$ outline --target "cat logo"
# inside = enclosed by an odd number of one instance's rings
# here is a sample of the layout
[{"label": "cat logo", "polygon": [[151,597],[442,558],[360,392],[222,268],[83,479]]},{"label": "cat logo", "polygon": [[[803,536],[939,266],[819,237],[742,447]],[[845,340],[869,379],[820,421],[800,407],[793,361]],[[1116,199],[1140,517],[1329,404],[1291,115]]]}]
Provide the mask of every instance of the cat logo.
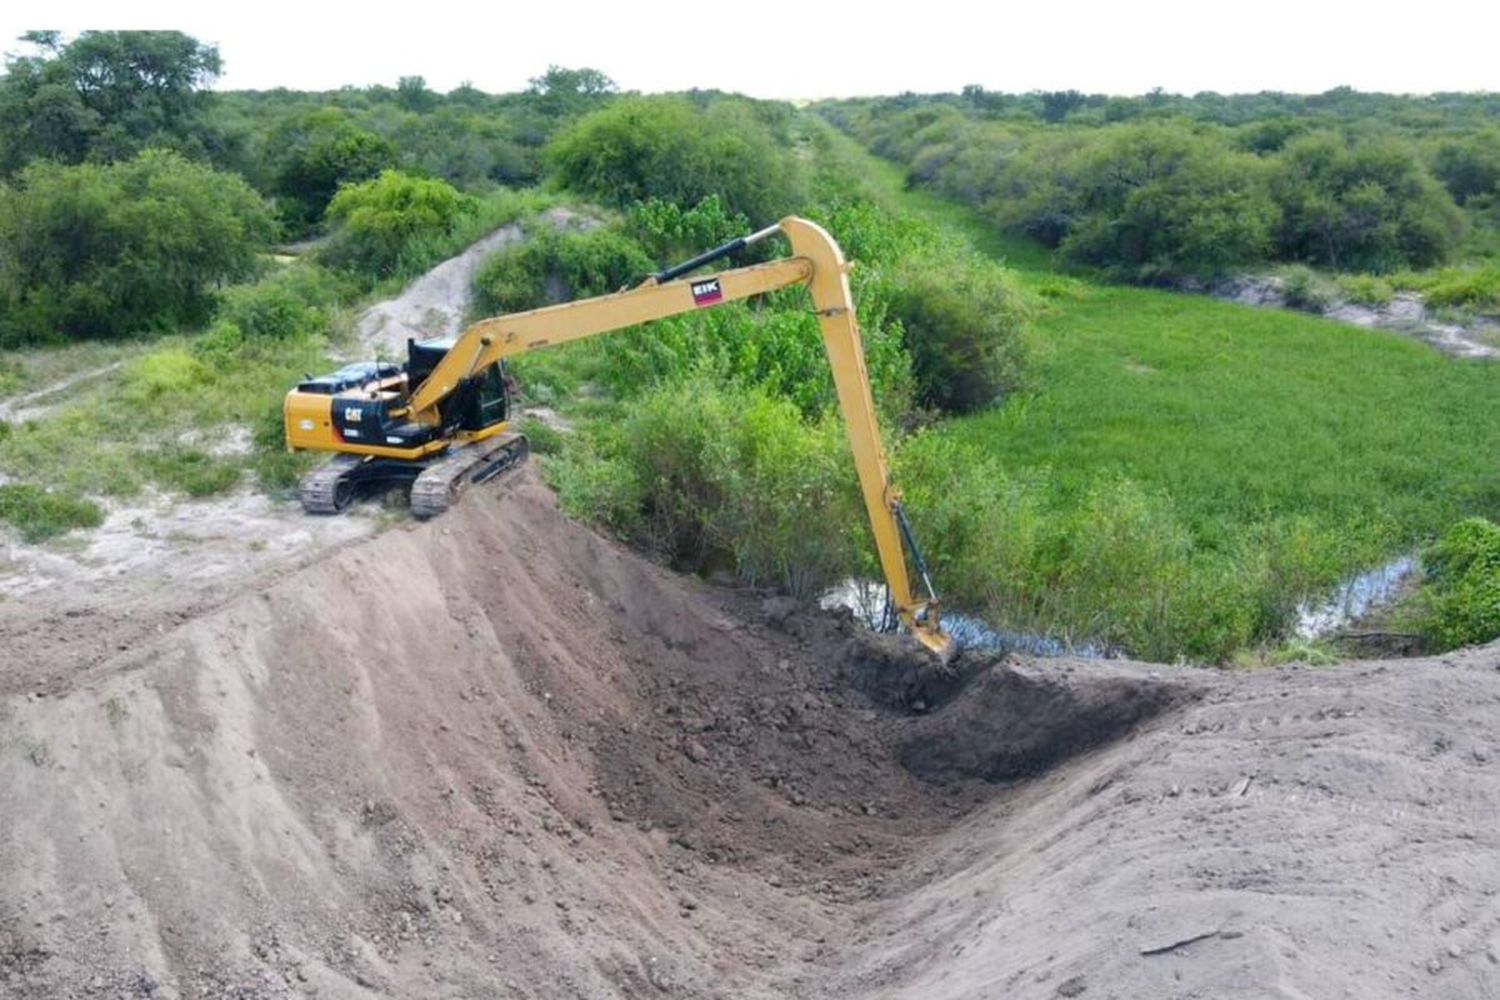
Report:
[{"label": "cat logo", "polygon": [[723,293],[719,278],[714,278],[692,282],[691,290],[695,304],[700,307],[712,305],[723,300]]},{"label": "cat logo", "polygon": [[346,407],[344,411],[344,417],[346,422],[362,422],[362,409],[358,407]]}]

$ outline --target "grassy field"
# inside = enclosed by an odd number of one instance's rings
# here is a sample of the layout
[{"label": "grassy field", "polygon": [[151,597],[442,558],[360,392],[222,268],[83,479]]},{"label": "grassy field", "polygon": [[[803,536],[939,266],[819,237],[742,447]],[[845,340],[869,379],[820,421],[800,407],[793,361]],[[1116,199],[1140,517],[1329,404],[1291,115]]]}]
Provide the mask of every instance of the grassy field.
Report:
[{"label": "grassy field", "polygon": [[[1143,655],[1225,660],[1243,646],[1275,643],[1297,599],[1430,539],[1463,515],[1500,513],[1500,367],[1459,362],[1395,334],[1361,330],[1295,313],[1248,308],[1203,297],[1090,282],[1056,273],[1042,248],[1001,234],[961,206],[903,187],[899,168],[865,155],[869,175],[894,206],[962,234],[985,253],[1010,265],[1039,300],[1032,388],[996,410],[945,422],[901,449],[909,493],[936,508],[929,533],[959,584],[958,601],[1007,624],[1114,642]],[[989,531],[965,530],[958,506],[987,503]],[[955,535],[982,555],[943,550]]]}]

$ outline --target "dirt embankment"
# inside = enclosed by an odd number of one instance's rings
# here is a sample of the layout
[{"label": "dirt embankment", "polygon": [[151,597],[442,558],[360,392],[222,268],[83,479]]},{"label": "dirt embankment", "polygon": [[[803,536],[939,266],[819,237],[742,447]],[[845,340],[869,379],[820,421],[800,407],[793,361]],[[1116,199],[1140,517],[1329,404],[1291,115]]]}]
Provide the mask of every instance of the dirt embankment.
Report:
[{"label": "dirt embankment", "polygon": [[75,685],[0,700],[0,997],[1041,997],[1488,996],[1500,991],[1500,870],[1492,821],[1500,800],[1500,650],[1439,660],[1233,675],[1120,663],[965,663],[962,683],[895,674],[867,651],[851,657],[847,625],[675,577],[562,517],[546,489],[525,473],[440,518],[353,545],[105,660]]}]

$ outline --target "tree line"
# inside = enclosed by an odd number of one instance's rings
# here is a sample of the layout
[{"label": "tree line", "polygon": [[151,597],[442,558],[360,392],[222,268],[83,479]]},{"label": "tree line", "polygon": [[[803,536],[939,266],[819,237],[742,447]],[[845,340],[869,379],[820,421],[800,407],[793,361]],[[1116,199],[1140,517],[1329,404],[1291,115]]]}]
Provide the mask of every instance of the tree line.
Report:
[{"label": "tree line", "polygon": [[1343,88],[1321,95],[1154,95],[1121,99],[1068,91],[1007,96],[967,87],[962,93],[832,102],[819,106],[822,114],[878,154],[905,166],[909,185],[926,187],[978,209],[1001,228],[1024,234],[1055,250],[1063,261],[1102,269],[1125,279],[1148,281],[1223,274],[1274,262],[1299,263],[1332,270],[1383,273],[1406,268],[1424,268],[1492,252],[1500,240],[1500,95],[1437,95],[1425,99],[1360,93]]}]

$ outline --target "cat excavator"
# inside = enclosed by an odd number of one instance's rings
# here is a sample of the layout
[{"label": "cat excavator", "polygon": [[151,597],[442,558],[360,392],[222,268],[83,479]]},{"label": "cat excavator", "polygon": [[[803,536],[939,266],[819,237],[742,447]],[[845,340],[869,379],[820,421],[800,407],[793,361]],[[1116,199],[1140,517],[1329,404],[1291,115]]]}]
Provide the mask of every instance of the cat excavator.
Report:
[{"label": "cat excavator", "polygon": [[[775,225],[737,239],[653,275],[637,286],[611,294],[480,320],[455,337],[408,343],[406,365],[364,361],[303,382],[287,394],[284,407],[286,442],[290,449],[334,452],[332,460],[307,475],[300,485],[301,502],[310,514],[339,514],[361,493],[378,485],[409,484],[412,514],[425,519],[442,513],[469,487],[492,479],[524,461],[529,451],[525,437],[509,430],[510,402],[504,363],[506,358],[797,285],[808,287],[820,326],[891,605],[901,623],[922,646],[946,660],[953,642],[941,627],[938,599],[897,490],[892,483],[879,431],[842,250],[823,228],[805,219],[790,216]],[[792,256],[689,278],[695,271],[779,233],[789,240]],[[907,557],[916,569],[925,597],[914,594]]]}]

